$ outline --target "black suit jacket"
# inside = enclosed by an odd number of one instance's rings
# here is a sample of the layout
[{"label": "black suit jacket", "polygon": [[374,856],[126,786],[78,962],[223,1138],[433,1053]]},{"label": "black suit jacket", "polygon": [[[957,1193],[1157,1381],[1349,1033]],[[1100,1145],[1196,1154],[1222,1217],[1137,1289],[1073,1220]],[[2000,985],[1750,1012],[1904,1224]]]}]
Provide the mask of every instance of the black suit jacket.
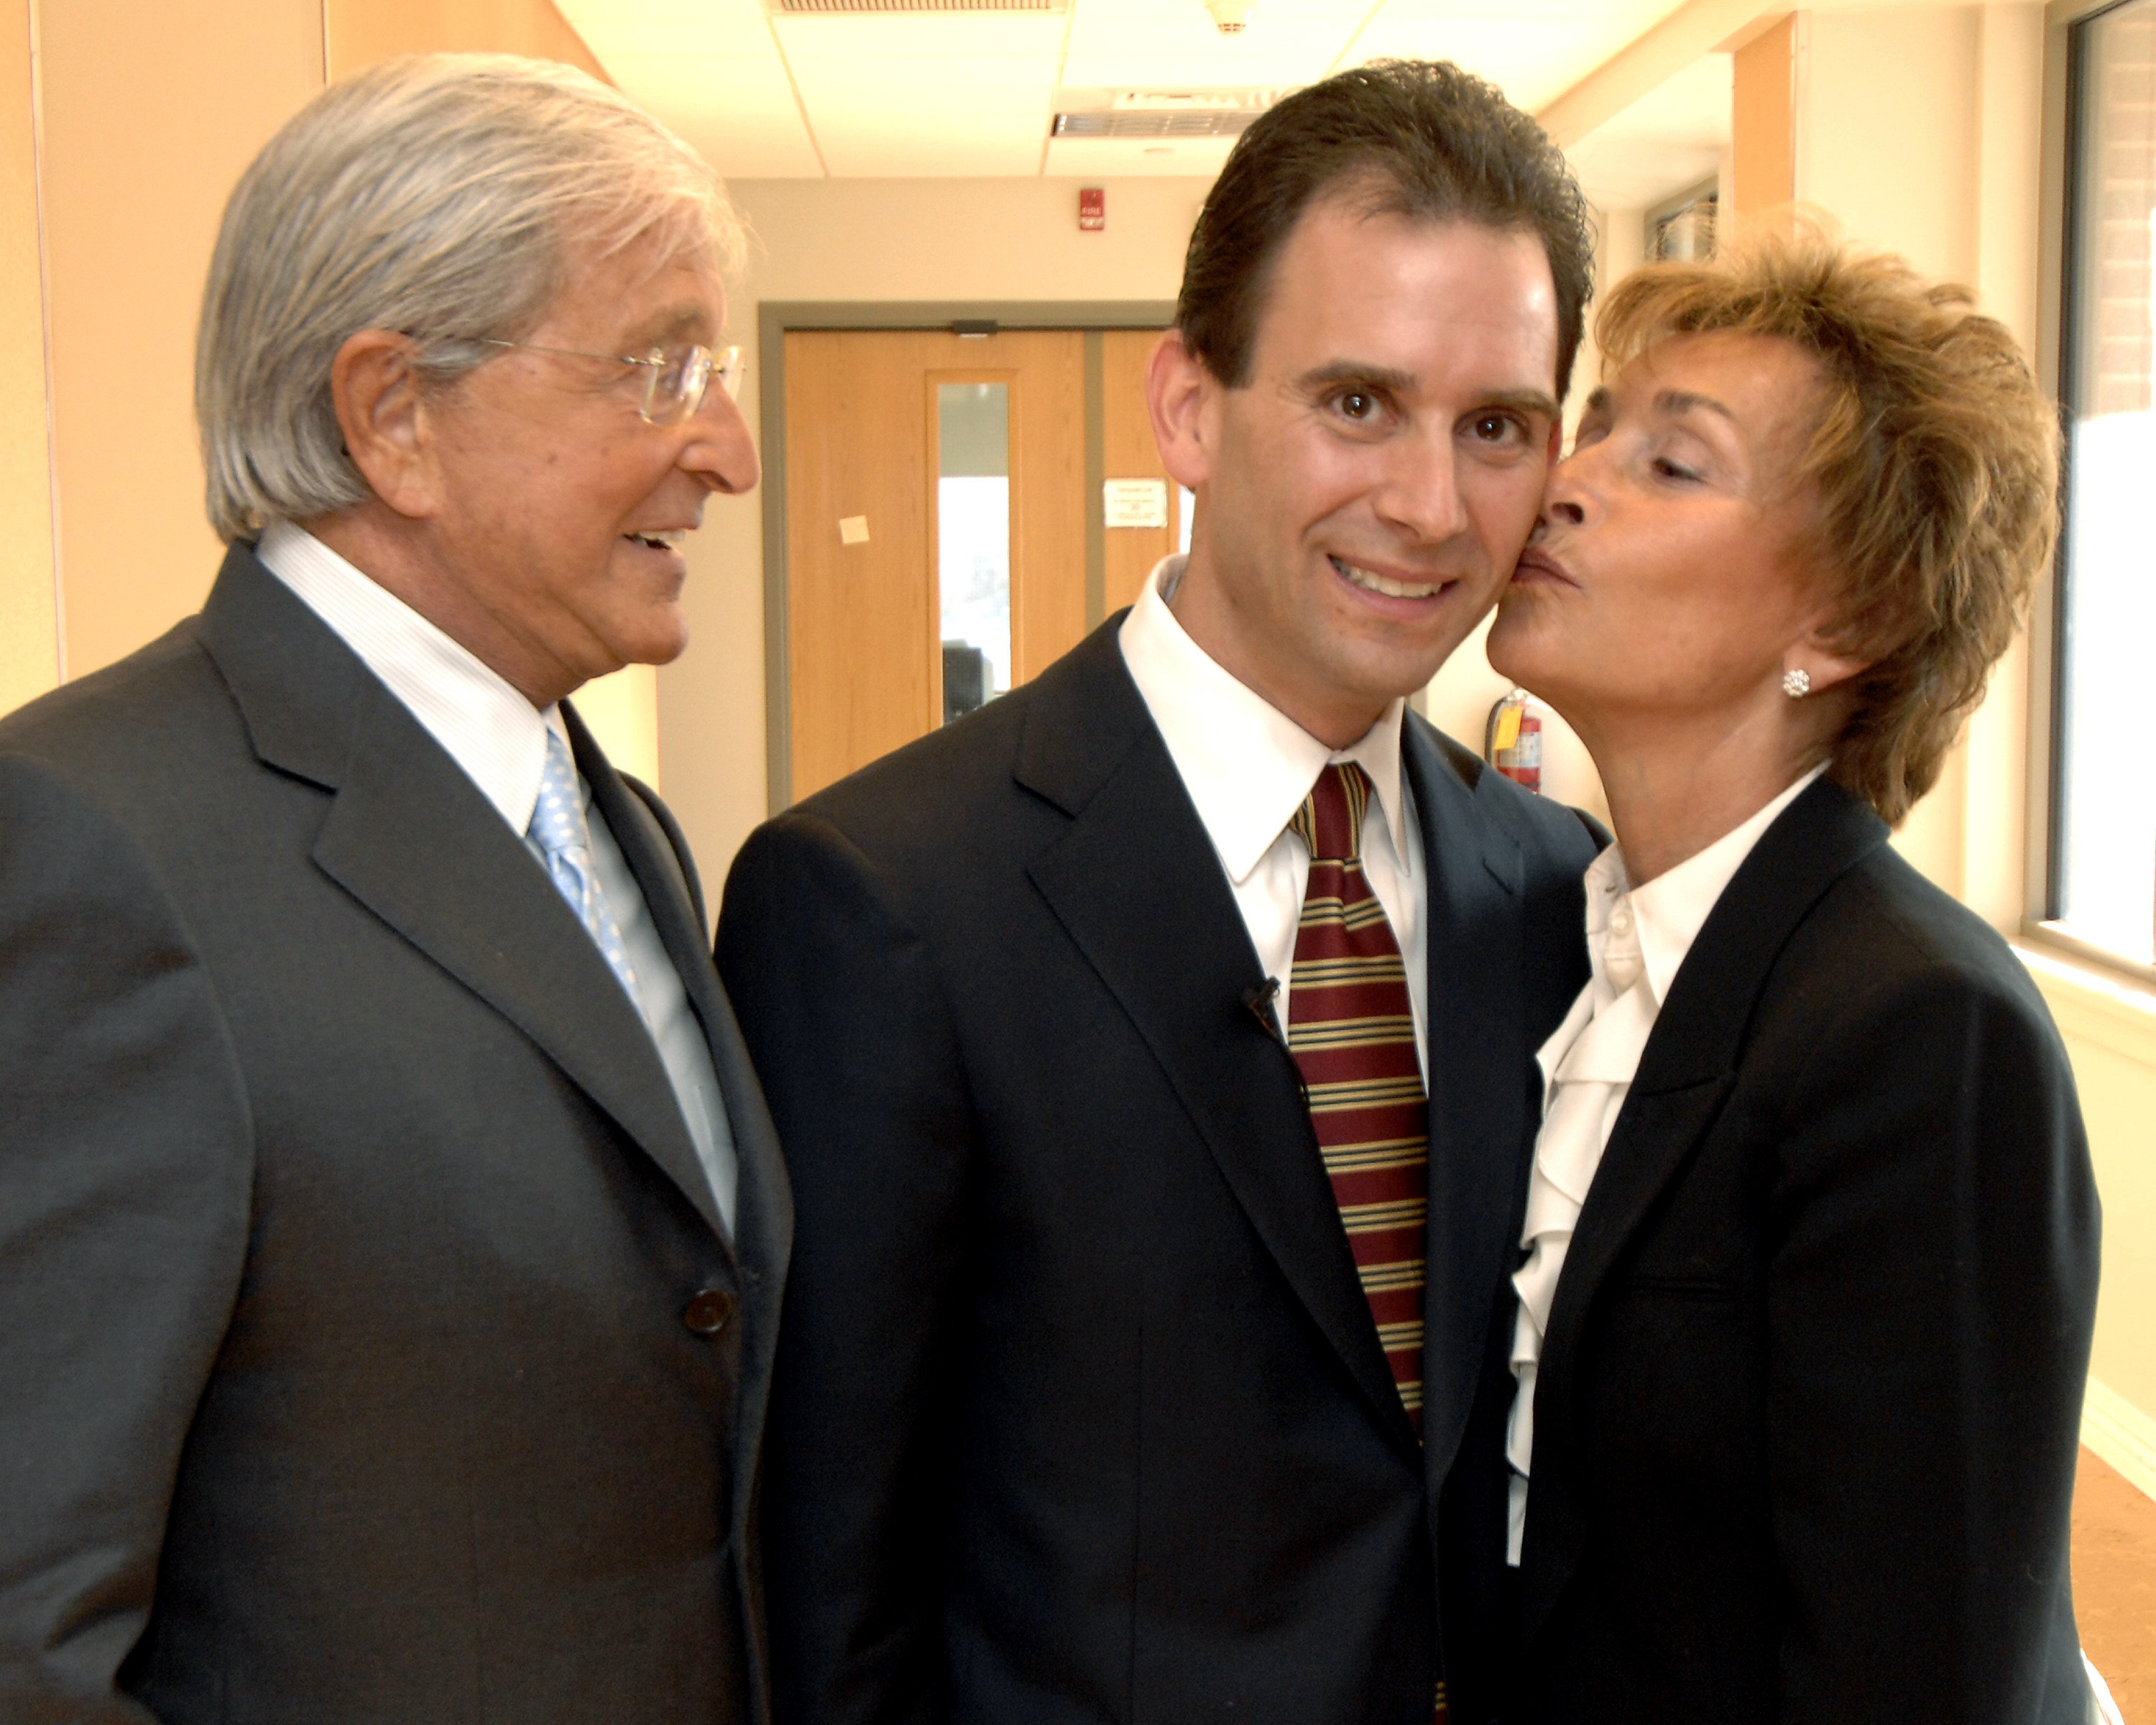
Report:
[{"label": "black suit jacket", "polygon": [[1262,975],[1218,858],[1121,657],[1115,619],[1029,685],[810,799],[753,834],[732,870],[721,922],[719,959],[785,1141],[801,1221],[774,1393],[767,1523],[778,1711],[784,1722],[1166,1720],[1428,1725],[1442,1650],[1457,1693],[1495,1625],[1485,1614],[1503,1553],[1504,1281],[1515,1251],[1538,1080],[1531,1056],[1583,980],[1581,874],[1595,844],[1571,812],[1537,803],[1412,718],[1404,748],[1430,868],[1430,1238],[1424,1435],[1419,1447],[1381,1354],[1287,1053],[1246,1002]]},{"label": "black suit jacket", "polygon": [[0,722],[0,1708],[6,1719],[398,1722],[734,1721],[762,1712],[762,1660],[750,1510],[791,1212],[768,1120],[708,956],[688,858],[651,793],[620,779],[573,720],[576,753],[704,1024],[741,1158],[737,1241],[728,1247],[657,1051],[620,987],[537,863],[448,756],[302,603],[237,547],[201,614],[131,658]]},{"label": "black suit jacket", "polygon": [[1839,788],[1821,780],[1779,816],[1732,880],[1675,978],[1591,1187],[1557,1291],[1539,1370],[1512,1720],[1539,1722],[1782,1722],[1782,1725],[2083,1724],[2088,1705],[2068,1586],[2069,1503],[2097,1281],[2097,1209],[2067,1057],[2025,970],[1990,928],[1920,877],[1887,845],[1885,827]]}]

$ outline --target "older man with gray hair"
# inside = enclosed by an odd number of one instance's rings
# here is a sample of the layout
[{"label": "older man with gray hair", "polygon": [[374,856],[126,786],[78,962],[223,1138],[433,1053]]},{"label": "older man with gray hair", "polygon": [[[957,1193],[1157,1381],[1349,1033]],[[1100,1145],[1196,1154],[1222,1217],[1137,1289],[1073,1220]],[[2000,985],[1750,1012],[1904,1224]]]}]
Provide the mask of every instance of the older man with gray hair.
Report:
[{"label": "older man with gray hair", "polygon": [[747,491],[757,464],[737,409],[720,278],[737,234],[717,181],[680,140],[596,81],[536,61],[436,56],[390,64],[331,88],[265,147],[228,208],[203,308],[197,384],[213,521],[231,547],[203,611],[149,647],[0,722],[0,1719],[390,1724],[750,1720],[767,1711],[751,1505],[791,1213],[771,1128],[708,953],[699,886],[677,829],[650,790],[615,773],[564,698],[588,678],[682,649],[680,549],[710,491]]}]

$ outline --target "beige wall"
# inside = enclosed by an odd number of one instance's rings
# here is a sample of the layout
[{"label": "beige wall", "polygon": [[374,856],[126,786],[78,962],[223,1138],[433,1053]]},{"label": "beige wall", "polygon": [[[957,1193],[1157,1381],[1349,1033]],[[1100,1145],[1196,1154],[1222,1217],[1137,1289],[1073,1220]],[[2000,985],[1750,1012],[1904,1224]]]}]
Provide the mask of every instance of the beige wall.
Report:
[{"label": "beige wall", "polygon": [[[191,380],[196,318],[216,229],[231,185],[275,129],[322,87],[328,53],[346,70],[393,53],[466,47],[546,54],[593,69],[597,64],[547,0],[38,0],[38,79],[29,76],[30,0],[0,0],[0,506],[10,526],[0,571],[0,710],[124,656],[200,606],[222,552],[204,518]],[[655,681],[648,668],[634,668],[589,688],[579,703],[613,756],[630,772],[657,777]],[[33,88],[43,102],[43,259],[30,123]],[[44,307],[49,305],[52,368],[47,391]]]},{"label": "beige wall", "polygon": [[7,526],[0,539],[0,712],[54,686],[59,675],[58,597],[54,573],[44,318],[37,188],[32,8],[28,0],[0,3],[0,519]]},{"label": "beige wall", "polygon": [[[755,236],[747,278],[732,295],[732,339],[742,342],[749,359],[740,403],[752,428],[758,428],[762,368],[756,349],[759,301],[1026,301],[1173,300],[1184,249],[1206,183],[1163,178],[1108,182],[1106,231],[1085,234],[1077,230],[1075,181],[742,181],[731,188]],[[714,902],[733,851],[767,812],[761,501],[714,497],[706,506],[704,530],[689,542],[690,646],[684,659],[658,674],[660,760],[667,798],[686,829]]]},{"label": "beige wall", "polygon": [[40,0],[46,232],[68,675],[79,676],[124,655],[200,605],[222,551],[206,523],[191,395],[194,326],[213,237],[227,193],[255,150],[322,85],[321,0],[256,0],[242,8],[222,0]]},{"label": "beige wall", "polygon": [[387,58],[416,52],[486,52],[514,54],[562,60],[604,80],[605,70],[550,0],[323,0],[326,65],[331,80]]}]

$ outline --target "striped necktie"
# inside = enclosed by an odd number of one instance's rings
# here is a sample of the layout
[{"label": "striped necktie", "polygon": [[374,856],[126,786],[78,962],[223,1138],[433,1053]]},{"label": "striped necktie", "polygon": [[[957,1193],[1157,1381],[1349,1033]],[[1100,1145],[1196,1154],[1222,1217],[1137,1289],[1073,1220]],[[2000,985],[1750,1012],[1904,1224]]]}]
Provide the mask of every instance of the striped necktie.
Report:
[{"label": "striped necktie", "polygon": [[1359,765],[1328,764],[1289,825],[1309,847],[1312,862],[1297,933],[1289,996],[1288,1046],[1302,1075],[1313,1125],[1368,1305],[1404,1406],[1420,1432],[1427,1196],[1427,1100],[1417,1056],[1413,1009],[1403,958],[1382,906],[1364,877],[1359,839],[1373,786]]}]

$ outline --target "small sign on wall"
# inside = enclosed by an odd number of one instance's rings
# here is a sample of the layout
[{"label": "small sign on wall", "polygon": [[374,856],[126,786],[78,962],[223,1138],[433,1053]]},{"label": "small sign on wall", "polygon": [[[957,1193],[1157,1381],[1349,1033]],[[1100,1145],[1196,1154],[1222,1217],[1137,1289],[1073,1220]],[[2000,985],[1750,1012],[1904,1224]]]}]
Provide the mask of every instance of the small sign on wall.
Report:
[{"label": "small sign on wall", "polygon": [[863,544],[869,542],[870,536],[867,518],[864,516],[853,516],[839,518],[838,524],[841,544],[846,546]]},{"label": "small sign on wall", "polygon": [[1119,479],[1105,480],[1103,489],[1103,521],[1107,528],[1158,529],[1168,526],[1168,501],[1166,480],[1159,479]]},{"label": "small sign on wall", "polygon": [[1101,231],[1105,229],[1105,187],[1082,187],[1079,193],[1079,226],[1081,231]]}]

